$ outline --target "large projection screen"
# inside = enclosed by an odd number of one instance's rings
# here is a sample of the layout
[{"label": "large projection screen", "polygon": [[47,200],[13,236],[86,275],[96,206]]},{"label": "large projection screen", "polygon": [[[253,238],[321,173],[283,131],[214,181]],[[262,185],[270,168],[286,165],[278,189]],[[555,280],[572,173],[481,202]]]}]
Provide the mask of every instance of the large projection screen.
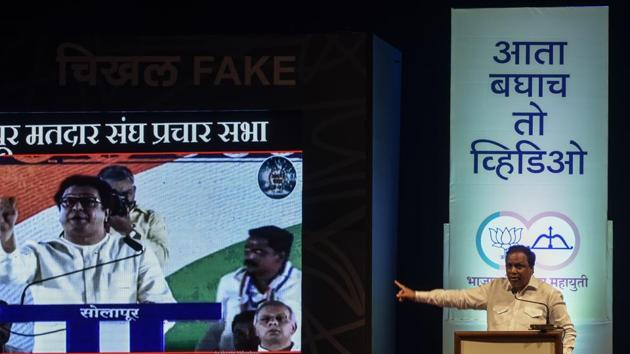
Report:
[{"label": "large projection screen", "polygon": [[[0,169],[0,197],[15,196],[19,216],[14,232],[20,246],[28,242],[43,242],[60,237],[59,210],[52,198],[62,179],[73,174],[95,175],[106,166],[123,165],[133,172],[135,179],[137,205],[144,210],[150,210],[161,217],[165,226],[168,256],[162,265],[162,271],[176,302],[223,302],[224,312],[228,301],[240,301],[242,311],[255,309],[254,289],[223,289],[233,298],[216,298],[221,278],[243,267],[245,242],[250,229],[271,225],[291,232],[293,239],[288,261],[265,295],[288,304],[294,313],[298,330],[292,337],[294,351],[299,351],[301,344],[302,195],[303,157],[300,144],[299,114],[288,112],[220,112],[91,112],[7,113],[2,115],[0,140],[3,144]],[[182,322],[166,325],[166,351],[193,351],[208,331],[216,331],[222,324],[209,322]],[[12,335],[9,344],[27,351],[34,349],[41,351],[65,351],[65,334],[61,332],[35,338]],[[126,341],[128,330],[123,323],[100,325],[100,351],[130,351]],[[73,296],[57,296],[55,292],[63,293],[65,289],[52,289],[43,283],[32,287],[26,294],[26,304],[52,304],[73,302]],[[11,304],[18,304],[25,284],[3,283],[0,288],[0,298]],[[62,327],[64,323],[50,324],[15,323],[12,331],[29,334]],[[217,351],[234,350],[211,343],[204,350]]]}]

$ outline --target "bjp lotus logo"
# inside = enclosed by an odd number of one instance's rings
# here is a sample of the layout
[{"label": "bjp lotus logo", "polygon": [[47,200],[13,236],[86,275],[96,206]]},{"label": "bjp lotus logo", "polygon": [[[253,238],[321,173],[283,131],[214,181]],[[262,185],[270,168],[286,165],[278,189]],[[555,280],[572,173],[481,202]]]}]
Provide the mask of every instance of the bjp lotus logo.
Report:
[{"label": "bjp lotus logo", "polygon": [[492,243],[492,247],[502,248],[505,252],[511,246],[519,244],[522,238],[522,234],[523,228],[518,228],[514,227],[510,228],[506,227],[502,229],[500,228],[488,228],[488,232],[490,233],[490,238]]}]

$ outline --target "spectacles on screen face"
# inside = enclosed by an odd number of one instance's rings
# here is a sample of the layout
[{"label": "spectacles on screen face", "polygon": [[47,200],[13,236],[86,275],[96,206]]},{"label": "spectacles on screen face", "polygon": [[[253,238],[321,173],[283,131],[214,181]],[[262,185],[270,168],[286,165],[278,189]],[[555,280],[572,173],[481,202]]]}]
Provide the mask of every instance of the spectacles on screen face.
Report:
[{"label": "spectacles on screen face", "polygon": [[283,324],[289,322],[290,319],[285,315],[283,314],[278,314],[280,315],[273,316],[265,315],[258,318],[258,322],[262,324],[268,325],[272,320],[274,320],[279,324]]},{"label": "spectacles on screen face", "polygon": [[74,206],[79,202],[84,209],[89,209],[97,207],[102,202],[98,198],[92,197],[65,197],[61,200],[60,205],[65,208],[70,208]]}]

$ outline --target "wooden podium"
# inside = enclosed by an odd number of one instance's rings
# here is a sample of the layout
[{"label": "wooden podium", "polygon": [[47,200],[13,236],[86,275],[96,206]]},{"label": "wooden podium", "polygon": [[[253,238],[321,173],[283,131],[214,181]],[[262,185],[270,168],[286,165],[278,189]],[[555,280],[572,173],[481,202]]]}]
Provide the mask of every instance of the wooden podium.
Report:
[{"label": "wooden podium", "polygon": [[503,354],[507,353],[514,354],[562,354],[563,347],[562,342],[562,330],[555,330],[546,332],[536,331],[458,331],[454,333],[454,342],[455,354]]}]

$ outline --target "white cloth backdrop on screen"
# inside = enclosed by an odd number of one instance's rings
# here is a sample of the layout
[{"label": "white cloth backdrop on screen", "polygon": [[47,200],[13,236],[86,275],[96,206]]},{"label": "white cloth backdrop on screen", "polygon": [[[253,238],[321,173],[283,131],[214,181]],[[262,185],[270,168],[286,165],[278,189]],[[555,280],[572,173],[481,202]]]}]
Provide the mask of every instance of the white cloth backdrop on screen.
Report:
[{"label": "white cloth backdrop on screen", "polygon": [[[534,274],[562,291],[578,333],[575,353],[612,353],[611,277],[609,245],[611,241],[607,232],[608,47],[608,8],[604,7],[564,8],[458,9],[452,12],[450,217],[450,227],[444,287],[463,288],[475,286],[504,275],[504,252],[512,243],[530,246],[538,256]],[[485,329],[485,313],[481,311],[448,310],[444,325],[444,352],[452,351],[453,330]]]}]

